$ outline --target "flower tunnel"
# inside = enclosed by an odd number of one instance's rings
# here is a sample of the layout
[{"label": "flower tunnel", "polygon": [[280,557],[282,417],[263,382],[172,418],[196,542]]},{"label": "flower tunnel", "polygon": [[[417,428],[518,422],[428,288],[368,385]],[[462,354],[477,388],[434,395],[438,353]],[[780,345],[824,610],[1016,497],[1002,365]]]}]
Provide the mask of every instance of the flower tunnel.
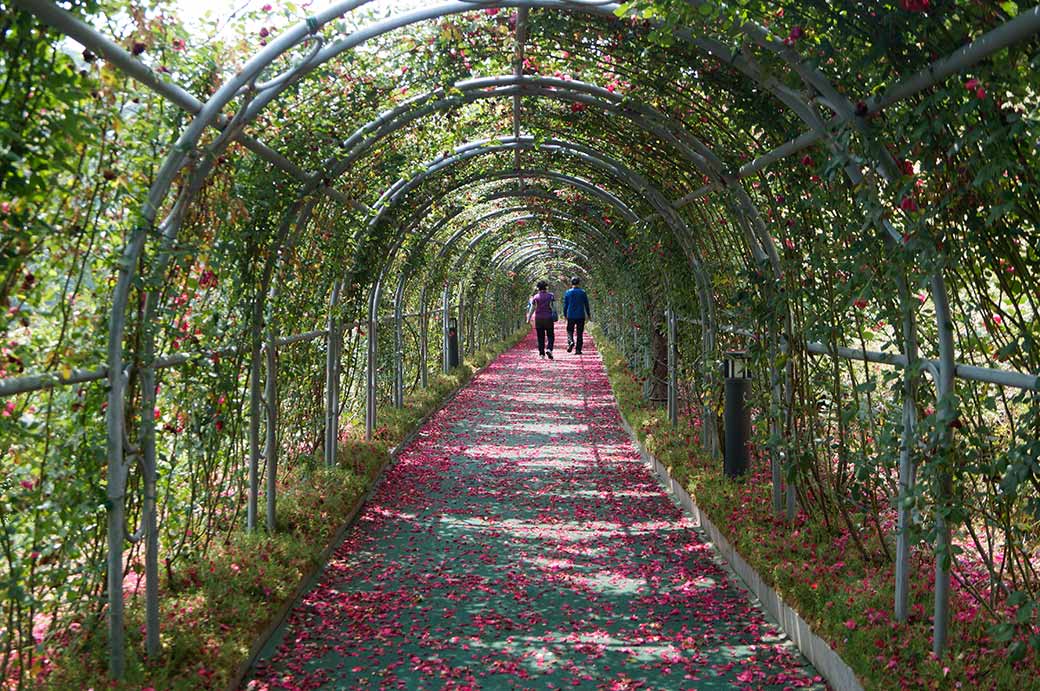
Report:
[{"label": "flower tunnel", "polygon": [[[406,9],[387,3],[344,0],[301,18],[296,7],[252,9],[209,39],[192,33],[172,15],[135,2],[3,1],[2,288],[5,328],[0,432],[4,457],[5,675],[28,684],[41,625],[91,610],[105,618],[112,676],[125,672],[127,577],[142,572],[146,654],[160,650],[160,572],[235,530],[278,532],[280,479],[311,465],[336,466],[346,433],[377,441],[408,398],[448,371],[447,333],[454,319],[464,356],[516,336],[535,280],[546,279],[558,294],[578,274],[595,296],[598,335],[620,348],[673,429],[690,430],[708,458],[721,453],[722,353],[747,350],[754,375],[755,462],[769,466],[772,512],[793,531],[801,514],[817,514],[895,576],[893,618],[910,618],[916,552],[929,555],[933,653],[947,650],[952,582],[971,590],[1017,658],[1040,643],[1033,609],[1040,590],[1036,530],[1040,515],[1040,351],[1037,313],[1040,234],[1040,8],[993,2],[608,2],[587,0],[447,1]],[[955,581],[967,561],[984,577]]]}]

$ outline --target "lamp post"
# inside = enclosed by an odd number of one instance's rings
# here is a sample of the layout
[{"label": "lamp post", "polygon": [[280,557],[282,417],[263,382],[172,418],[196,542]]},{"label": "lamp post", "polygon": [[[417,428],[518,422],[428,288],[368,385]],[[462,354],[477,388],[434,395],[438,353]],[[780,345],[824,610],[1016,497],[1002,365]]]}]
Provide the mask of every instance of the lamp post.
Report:
[{"label": "lamp post", "polygon": [[747,365],[747,353],[743,351],[728,351],[725,355],[723,370],[725,381],[725,405],[724,414],[725,436],[724,473],[729,478],[738,478],[747,472],[749,459],[748,448],[748,440],[750,436],[750,412],[747,405],[747,398],[751,388],[750,374]]}]

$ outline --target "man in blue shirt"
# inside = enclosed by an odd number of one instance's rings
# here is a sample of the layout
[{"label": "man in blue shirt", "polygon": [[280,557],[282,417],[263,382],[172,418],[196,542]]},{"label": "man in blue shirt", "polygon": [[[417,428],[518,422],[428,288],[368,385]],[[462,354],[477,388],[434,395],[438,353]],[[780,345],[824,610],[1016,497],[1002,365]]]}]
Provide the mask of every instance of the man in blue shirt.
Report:
[{"label": "man in blue shirt", "polygon": [[583,289],[579,287],[580,281],[579,277],[572,277],[571,282],[573,287],[564,294],[563,307],[564,315],[567,320],[568,352],[574,351],[575,355],[582,353],[584,327],[586,319],[591,319],[591,311],[587,294]]}]

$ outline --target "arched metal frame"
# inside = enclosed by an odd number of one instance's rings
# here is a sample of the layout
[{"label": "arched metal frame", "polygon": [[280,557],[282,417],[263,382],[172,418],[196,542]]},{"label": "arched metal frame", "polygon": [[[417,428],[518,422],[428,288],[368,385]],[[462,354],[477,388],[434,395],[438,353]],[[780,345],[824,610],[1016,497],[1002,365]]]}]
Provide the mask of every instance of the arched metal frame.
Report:
[{"label": "arched metal frame", "polygon": [[[499,217],[508,216],[503,223],[485,230],[469,242],[464,252],[456,262],[449,274],[453,275],[458,271],[461,261],[492,233],[510,225],[531,220],[538,221],[545,219],[565,221],[581,227],[585,233],[599,241],[606,247],[614,248],[610,238],[592,224],[585,221],[554,210],[541,214],[531,214],[527,207],[512,207],[491,211],[465,225],[443,244],[437,255],[437,260],[442,259],[467,232]],[[403,309],[403,299],[406,283],[412,272],[405,270],[401,274],[395,294],[394,310],[396,323],[395,328],[396,337],[394,403],[399,406],[403,403],[403,353],[401,347],[401,316]],[[410,255],[415,254],[422,256],[431,234],[448,220],[456,217],[458,213],[453,213],[435,223],[432,231],[426,235],[411,250]],[[500,200],[516,197],[530,197],[535,190],[530,187],[523,190],[511,190],[493,195],[493,199]],[[522,216],[513,216],[518,213],[529,214]],[[425,283],[422,291],[426,290]]]},{"label": "arched metal frame", "polygon": [[[126,381],[122,352],[127,304],[134,274],[159,209],[180,169],[186,165],[193,170],[167,217],[158,225],[162,248],[172,245],[184,212],[210,170],[218,152],[222,150],[261,109],[304,74],[334,56],[380,34],[413,23],[482,6],[565,9],[610,16],[617,7],[614,3],[544,2],[452,2],[386,19],[326,47],[316,31],[334,18],[363,5],[364,1],[341,2],[283,32],[214,93],[181,135],[159,170],[141,214],[142,224],[133,233],[125,252],[113,298],[108,354],[109,402],[106,416],[108,430],[109,592],[121,592],[121,570],[123,505],[128,462],[124,445],[125,422],[124,399]],[[838,151],[838,144],[828,137],[828,127],[834,120],[858,122],[846,100],[830,84],[824,75],[760,26],[748,21],[740,29],[752,42],[776,54],[814,91],[824,97],[821,102],[836,113],[831,122],[824,122],[806,100],[772,78],[762,74],[751,60],[716,41],[680,32],[680,38],[745,74],[791,109],[810,126],[814,133]],[[952,328],[944,278],[939,273],[932,278],[932,295],[939,327],[939,364],[938,391],[940,409],[948,413],[955,372]],[[974,44],[941,62],[936,76],[918,75],[870,101],[867,114],[923,88],[942,76],[952,74],[990,53]],[[121,677],[123,666],[122,602],[111,601],[109,610],[112,675]],[[949,573],[937,563],[935,651],[940,654],[944,648]],[[261,73],[278,57],[309,42],[314,45],[293,69],[267,82],[257,83]],[[1040,8],[1032,8],[1008,24],[1001,41],[1015,42],[1040,30]],[[199,156],[194,150],[204,129],[219,122],[224,130]],[[912,312],[908,310],[904,333],[907,358],[916,359],[916,342]],[[220,114],[236,97],[244,100],[233,119],[224,119]],[[146,373],[154,356],[146,345],[142,367]],[[883,153],[875,162],[883,172],[892,168]],[[47,14],[29,0],[18,0],[27,9]],[[939,520],[939,534],[948,544],[949,530]],[[159,251],[156,274],[164,267],[165,251]],[[142,439],[146,441],[155,435],[142,424]],[[862,178],[862,172],[849,168],[850,179]],[[912,382],[908,377],[907,397],[913,396]],[[870,143],[869,134],[860,127],[860,132]],[[941,447],[949,443],[946,429]],[[146,304],[154,303],[154,297],[147,295]]]},{"label": "arched metal frame", "polygon": [[[659,190],[641,175],[615,159],[600,154],[582,145],[558,139],[537,142],[533,137],[522,137],[518,140],[476,141],[459,146],[448,155],[443,155],[423,166],[421,171],[407,180],[401,180],[385,192],[375,206],[376,212],[367,224],[370,230],[380,223],[386,213],[400,202],[405,196],[428,178],[465,160],[498,152],[524,148],[563,152],[621,181],[625,186],[639,193],[666,222],[680,245],[685,248],[701,295],[702,323],[709,325],[714,323],[714,308],[711,303],[710,280],[704,272],[696,248],[691,245],[689,231]],[[378,316],[383,278],[381,274],[370,293],[366,396],[366,437],[370,439],[376,425],[377,389],[376,368],[378,333]],[[403,234],[395,242],[383,269],[391,264],[403,241]]]}]

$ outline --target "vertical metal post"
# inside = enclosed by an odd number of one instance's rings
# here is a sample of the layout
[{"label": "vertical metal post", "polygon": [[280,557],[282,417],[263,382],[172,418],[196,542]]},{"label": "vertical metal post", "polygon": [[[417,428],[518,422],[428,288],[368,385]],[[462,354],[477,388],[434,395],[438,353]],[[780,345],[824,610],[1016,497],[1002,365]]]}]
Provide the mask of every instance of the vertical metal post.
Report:
[{"label": "vertical metal post", "polygon": [[915,483],[915,470],[912,451],[916,434],[916,401],[917,389],[914,371],[918,358],[918,345],[916,327],[909,289],[905,279],[900,275],[897,279],[900,296],[900,304],[904,312],[903,327],[904,347],[908,361],[904,374],[903,410],[899,470],[899,489],[897,511],[897,540],[895,562],[895,594],[894,613],[897,621],[905,621],[909,615],[909,578],[910,542],[908,533],[912,518],[912,509],[906,503]]},{"label": "vertical metal post", "polygon": [[[782,388],[781,392],[784,403],[784,416],[782,421],[781,434],[786,430],[793,430],[795,426],[794,416],[795,412],[795,394],[794,387],[795,375],[794,368],[795,364],[793,358],[788,357],[786,361],[783,372]],[[796,489],[793,484],[789,489],[787,512],[788,521],[793,521],[795,517],[796,500],[797,496]],[[793,339],[793,317],[789,308],[785,312],[785,337],[789,343]],[[789,459],[791,451],[790,438],[784,435],[784,460]]]},{"label": "vertical metal post", "polygon": [[[716,336],[713,323],[706,305],[701,305],[701,322],[702,364],[701,368],[708,392],[708,396],[714,396],[716,391],[716,383],[721,384],[718,379],[715,363]],[[716,458],[720,456],[721,450],[718,435],[717,417],[715,409],[710,400],[705,400],[702,410],[702,429],[703,445],[706,451],[711,457]]]},{"label": "vertical metal post", "polygon": [[156,398],[156,379],[153,365],[154,351],[154,340],[150,331],[145,335],[144,366],[141,373],[142,403],[141,435],[142,469],[144,492],[142,512],[145,548],[146,655],[155,661],[160,653],[159,573],[158,566],[159,542],[157,520],[157,475],[154,413]]},{"label": "vertical metal post", "polygon": [[795,519],[797,511],[797,492],[795,484],[789,481],[786,486],[786,511],[785,515],[788,522],[793,522]]},{"label": "vertical metal post", "polygon": [[394,319],[395,323],[394,340],[394,373],[393,404],[395,408],[400,409],[404,407],[404,343],[403,324],[404,320],[403,311],[403,292],[404,286],[403,281],[398,284],[398,289],[395,295],[395,304]]},{"label": "vertical metal post", "polygon": [[366,421],[365,436],[366,440],[371,440],[376,426],[378,382],[377,374],[378,338],[379,321],[378,314],[381,292],[381,282],[377,282],[372,291],[370,298],[367,341],[366,380]]},{"label": "vertical metal post", "polygon": [[262,308],[258,297],[254,304],[251,334],[252,345],[250,363],[250,397],[249,410],[250,418],[248,435],[249,441],[248,489],[247,508],[247,530],[251,532],[256,530],[257,524],[259,480],[260,436],[260,426],[262,391],[261,386],[262,351],[261,344]]},{"label": "vertical metal post", "polygon": [[632,335],[633,353],[633,360],[639,352],[639,333],[636,327],[636,306],[634,302],[630,306],[630,326]]},{"label": "vertical metal post", "polygon": [[266,350],[266,377],[265,386],[266,420],[266,528],[270,534],[276,531],[277,472],[279,451],[278,440],[278,420],[279,412],[278,389],[278,352],[274,331],[269,329]]},{"label": "vertical metal post", "polygon": [[[951,440],[950,424],[956,415],[953,398],[955,393],[955,372],[953,328],[946,287],[940,273],[932,276],[932,296],[938,327],[939,363],[939,375],[936,382],[937,395],[938,437],[937,456],[941,464],[949,452]],[[933,653],[939,657],[944,653],[948,634],[951,548],[951,530],[944,515],[952,490],[952,480],[948,472],[941,470],[936,501],[936,543]]]},{"label": "vertical metal post", "polygon": [[790,358],[789,343],[785,342],[778,344],[776,329],[774,324],[770,330],[771,344],[770,353],[771,405],[773,409],[770,418],[771,436],[774,447],[770,457],[772,510],[777,517],[783,513],[782,465],[784,458],[781,450],[783,422],[781,373],[775,364],[778,358],[778,351],[784,351]]},{"label": "vertical metal post", "polygon": [[677,385],[678,381],[677,364],[677,320],[674,310],[670,307],[666,310],[667,328],[667,360],[668,374],[667,407],[668,419],[673,427],[678,425],[678,396]]},{"label": "vertical metal post", "polygon": [[339,408],[339,378],[340,357],[339,353],[342,334],[341,326],[336,314],[342,283],[337,280],[333,285],[330,301],[328,321],[326,375],[326,414],[325,437],[325,465],[333,468],[337,463]]},{"label": "vertical metal post", "polygon": [[652,337],[650,333],[651,330],[656,330],[656,318],[653,320],[647,320],[645,337],[642,341],[641,346],[644,369],[648,372],[647,381],[651,386],[657,382],[653,382],[653,375],[654,359],[650,349],[650,342]]},{"label": "vertical metal post", "polygon": [[457,324],[457,333],[459,356],[460,364],[462,361],[467,351],[468,343],[466,336],[466,323],[468,316],[468,306],[466,303],[465,287],[460,284],[459,289],[459,296]]},{"label": "vertical metal post", "polygon": [[450,287],[446,284],[443,291],[442,308],[442,341],[443,347],[442,370],[444,374],[450,373],[449,352],[449,318],[450,296]]},{"label": "vertical metal post", "polygon": [[[125,382],[123,371],[110,373],[109,381],[112,386],[109,397],[108,424],[110,435],[106,495],[107,503],[107,570],[106,574],[108,603],[109,675],[116,680],[122,677],[125,669],[125,647],[123,581],[123,558],[126,472],[123,457],[124,450],[122,438],[124,416],[122,411]],[[118,445],[114,449],[111,434],[114,430],[119,433]],[[119,457],[113,462],[113,456],[116,452]],[[118,416],[118,422],[112,419]]]},{"label": "vertical metal post", "polygon": [[427,294],[426,287],[423,286],[420,297],[420,324],[419,337],[420,335],[419,348],[420,383],[423,389],[428,388],[428,347],[429,315],[427,301]]}]

